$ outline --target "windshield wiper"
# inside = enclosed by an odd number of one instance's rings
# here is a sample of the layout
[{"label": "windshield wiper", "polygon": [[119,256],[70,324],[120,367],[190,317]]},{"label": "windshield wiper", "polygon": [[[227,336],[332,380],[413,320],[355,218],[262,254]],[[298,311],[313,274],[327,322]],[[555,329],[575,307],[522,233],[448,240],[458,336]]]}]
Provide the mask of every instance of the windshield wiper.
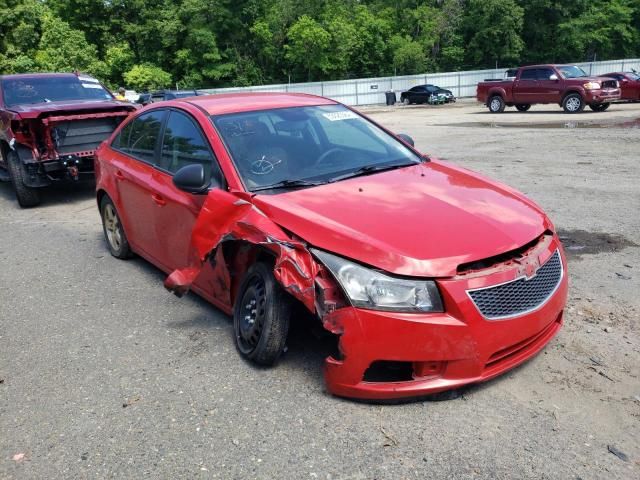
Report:
[{"label": "windshield wiper", "polygon": [[251,189],[252,192],[262,191],[266,190],[287,188],[306,187],[322,185],[328,183],[325,181],[312,181],[299,179],[297,180],[288,179],[269,185],[261,186]]},{"label": "windshield wiper", "polygon": [[355,170],[350,172],[330,179],[330,183],[331,182],[339,181],[345,179],[378,172],[414,165],[418,163],[410,162],[408,163],[385,164],[379,165],[369,165],[361,167]]}]

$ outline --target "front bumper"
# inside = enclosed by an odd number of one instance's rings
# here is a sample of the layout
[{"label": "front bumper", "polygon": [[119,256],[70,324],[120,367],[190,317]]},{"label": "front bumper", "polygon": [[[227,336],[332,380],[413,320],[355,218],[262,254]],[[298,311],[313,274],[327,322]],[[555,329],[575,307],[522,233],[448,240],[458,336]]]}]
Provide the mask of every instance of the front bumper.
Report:
[{"label": "front bumper", "polygon": [[[564,274],[557,289],[543,305],[529,313],[505,320],[487,320],[480,313],[468,295],[467,290],[508,282],[519,276],[515,268],[506,268],[488,275],[465,279],[457,278],[438,282],[445,306],[446,313],[422,314],[399,314],[348,307],[334,311],[324,322],[331,330],[340,334],[341,359],[327,358],[325,366],[325,377],[328,389],[333,395],[374,400],[395,399],[423,396],[491,379],[524,362],[539,352],[553,337],[562,325],[568,287],[566,261],[562,255]],[[365,379],[367,372],[375,362],[407,363],[410,369],[410,378],[399,381],[370,381]],[[539,257],[542,264],[558,249],[563,252],[556,237]]]},{"label": "front bumper", "polygon": [[610,89],[587,90],[585,92],[585,99],[586,103],[590,104],[607,103],[614,101],[619,100],[621,96],[621,90],[618,88],[608,88]]}]

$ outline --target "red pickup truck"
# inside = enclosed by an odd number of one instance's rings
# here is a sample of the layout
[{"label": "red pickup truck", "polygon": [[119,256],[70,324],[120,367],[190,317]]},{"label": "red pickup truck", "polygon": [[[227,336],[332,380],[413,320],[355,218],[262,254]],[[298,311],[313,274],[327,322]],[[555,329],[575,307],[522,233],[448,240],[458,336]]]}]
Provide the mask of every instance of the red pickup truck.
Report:
[{"label": "red pickup truck", "polygon": [[505,80],[491,80],[480,82],[477,86],[477,100],[487,106],[492,113],[502,113],[506,106],[514,106],[521,112],[528,111],[532,104],[546,104],[557,103],[568,113],[577,113],[582,111],[586,105],[597,112],[606,110],[612,101],[619,100],[621,95],[617,80],[588,76],[580,67],[568,65],[534,65],[519,68],[515,77]]},{"label": "red pickup truck", "polygon": [[77,180],[82,177],[93,177],[93,158],[96,149],[130,113],[140,107],[133,104],[117,101],[113,96],[98,80],[86,75],[70,73],[24,74],[0,76],[0,181],[12,181],[18,202],[23,207],[36,206],[40,201],[40,189],[58,181]]}]

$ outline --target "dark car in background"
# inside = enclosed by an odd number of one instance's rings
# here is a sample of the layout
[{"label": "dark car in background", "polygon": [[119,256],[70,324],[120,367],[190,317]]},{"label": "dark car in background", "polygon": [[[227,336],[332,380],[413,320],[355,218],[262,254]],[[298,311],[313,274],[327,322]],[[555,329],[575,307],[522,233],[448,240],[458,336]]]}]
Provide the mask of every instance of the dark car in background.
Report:
[{"label": "dark car in background", "polygon": [[444,95],[446,103],[452,103],[457,100],[451,91],[431,84],[426,84],[424,85],[418,85],[413,87],[407,91],[401,93],[400,101],[406,105],[413,104],[420,104],[429,103],[429,99],[434,95]]},{"label": "dark car in background", "polygon": [[621,91],[621,100],[640,101],[640,73],[633,71],[631,72],[614,72],[601,75],[601,77],[617,80]]},{"label": "dark car in background", "polygon": [[40,201],[40,189],[56,182],[93,176],[94,154],[99,144],[110,136],[123,119],[139,107],[131,103],[118,101],[113,96],[96,78],[77,73],[42,73],[36,74],[21,74],[0,76],[0,180],[13,182],[17,200],[21,207],[36,206]]},{"label": "dark car in background", "polygon": [[144,106],[149,105],[147,104],[163,101],[172,100],[203,95],[196,90],[161,90],[148,93],[141,93],[136,103],[138,103]]}]

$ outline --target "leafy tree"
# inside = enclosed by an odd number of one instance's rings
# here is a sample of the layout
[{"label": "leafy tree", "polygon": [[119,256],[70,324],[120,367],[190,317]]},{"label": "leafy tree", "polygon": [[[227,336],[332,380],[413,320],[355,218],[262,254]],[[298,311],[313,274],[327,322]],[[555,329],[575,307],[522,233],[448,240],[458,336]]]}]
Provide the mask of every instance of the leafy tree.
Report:
[{"label": "leafy tree", "polygon": [[307,15],[304,15],[290,27],[287,33],[288,43],[285,47],[285,57],[288,61],[294,70],[302,71],[306,71],[307,75],[307,80],[311,81],[315,75],[319,76],[329,68],[328,48],[331,40],[331,36],[318,22]]},{"label": "leafy tree", "polygon": [[467,42],[467,61],[472,65],[487,67],[497,64],[516,63],[524,47],[524,43],[520,35],[522,31],[524,10],[513,0],[469,0],[465,24],[465,35]]},{"label": "leafy tree", "polygon": [[171,87],[171,75],[155,65],[149,64],[140,64],[132,67],[129,71],[124,74],[124,79],[127,85],[133,89],[145,91]]}]

